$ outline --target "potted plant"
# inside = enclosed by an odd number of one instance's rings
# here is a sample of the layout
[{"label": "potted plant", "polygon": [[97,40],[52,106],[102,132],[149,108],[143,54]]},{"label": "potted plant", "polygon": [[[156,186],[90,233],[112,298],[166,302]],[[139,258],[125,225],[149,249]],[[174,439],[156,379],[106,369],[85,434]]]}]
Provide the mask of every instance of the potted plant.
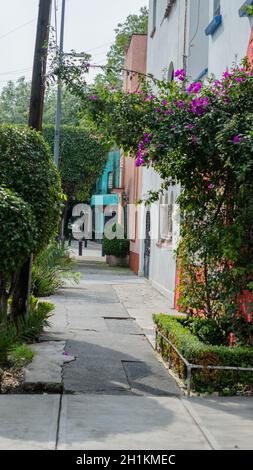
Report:
[{"label": "potted plant", "polygon": [[[130,241],[125,238],[119,238],[118,239],[116,235],[115,238],[111,239],[104,237],[103,242],[103,251],[106,256],[107,261],[110,266],[114,266],[129,267],[129,253]],[[113,229],[114,233],[116,230],[116,226],[114,226]]]}]

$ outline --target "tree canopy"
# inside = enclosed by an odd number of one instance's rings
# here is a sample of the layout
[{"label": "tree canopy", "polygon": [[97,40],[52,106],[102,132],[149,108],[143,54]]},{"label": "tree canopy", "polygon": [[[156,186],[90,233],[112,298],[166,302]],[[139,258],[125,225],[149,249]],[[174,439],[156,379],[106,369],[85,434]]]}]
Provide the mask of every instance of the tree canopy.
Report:
[{"label": "tree canopy", "polygon": [[[61,173],[63,189],[68,198],[73,197],[85,201],[89,201],[92,189],[97,179],[102,173],[107,159],[107,155],[104,148],[89,131],[81,127],[69,126],[61,126],[60,154],[60,173]],[[53,150],[54,140],[54,126],[44,126],[43,134]]]}]

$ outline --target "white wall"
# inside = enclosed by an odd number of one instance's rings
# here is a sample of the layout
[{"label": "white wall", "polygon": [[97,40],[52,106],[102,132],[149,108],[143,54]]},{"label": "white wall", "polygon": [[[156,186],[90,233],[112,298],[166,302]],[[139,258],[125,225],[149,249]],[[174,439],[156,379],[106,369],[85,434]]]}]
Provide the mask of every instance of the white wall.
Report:
[{"label": "white wall", "polygon": [[[252,18],[244,17],[240,18],[238,12],[244,1],[242,0],[221,0],[221,7],[222,23],[213,36],[209,36],[209,73],[214,73],[217,77],[221,77],[226,68],[230,68],[234,63],[239,64],[243,57],[247,55],[247,50],[249,42],[252,23]],[[210,22],[213,15],[213,4],[212,0],[210,2],[209,16]]]},{"label": "white wall", "polygon": [[[195,79],[207,65],[208,38],[204,34],[204,27],[208,20],[208,9],[203,8],[203,0],[189,0],[188,7],[186,29],[185,33],[185,0],[176,0],[168,19],[163,17],[168,3],[167,0],[157,0],[156,30],[152,38],[153,24],[153,1],[151,0],[150,5],[147,62],[147,72],[152,74],[159,79],[167,79],[169,66],[172,62],[175,70],[184,66],[184,43],[186,39],[186,55],[189,56],[188,49],[191,40],[191,54],[187,61],[189,68]],[[174,307],[174,294],[176,274],[175,243],[170,247],[165,247],[158,244],[158,217],[159,213],[157,203],[151,206],[151,226],[152,238],[151,242],[150,279],[151,283],[168,297],[168,306]],[[145,198],[151,189],[155,191],[160,189],[162,181],[158,175],[151,169],[143,168],[142,193],[142,198]],[[144,252],[145,222],[146,209],[142,207],[141,228],[140,270],[138,274],[143,275]],[[176,204],[174,210],[174,226],[173,242],[177,239],[179,224],[179,214]],[[175,201],[179,193],[179,186],[173,188]],[[203,48],[201,53],[197,52],[199,47]],[[198,17],[198,6],[201,11]]]},{"label": "white wall", "polygon": [[203,70],[208,67],[208,52],[209,42],[208,38],[205,34],[204,28],[209,24],[209,0],[190,0],[189,7],[189,24],[188,47],[188,67],[187,73],[191,80],[196,80]]}]

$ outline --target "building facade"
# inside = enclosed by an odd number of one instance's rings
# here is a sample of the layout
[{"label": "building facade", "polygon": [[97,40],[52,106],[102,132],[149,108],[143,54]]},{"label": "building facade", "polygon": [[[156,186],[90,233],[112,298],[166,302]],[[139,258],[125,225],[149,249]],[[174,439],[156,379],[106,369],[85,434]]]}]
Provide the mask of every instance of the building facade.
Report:
[{"label": "building facade", "polygon": [[[207,72],[208,64],[208,39],[204,32],[204,27],[208,24],[209,12],[206,6],[206,2],[195,0],[188,1],[182,0],[149,0],[149,19],[147,57],[147,73],[151,73],[155,78],[169,81],[173,80],[175,70],[182,68],[186,69],[193,80],[204,77]],[[141,220],[141,232],[139,274],[148,278],[153,286],[165,294],[171,307],[175,306],[175,289],[177,276],[175,250],[179,236],[180,220],[179,208],[176,201],[180,191],[179,186],[173,186],[160,197],[159,203],[153,204],[149,207],[142,207]],[[149,190],[159,191],[162,181],[154,170],[143,168],[142,181],[142,199],[147,199]],[[197,52],[201,46],[201,53]]]},{"label": "building facade", "polygon": [[[140,215],[138,207],[134,204],[141,198],[142,172],[142,168],[135,165],[135,160],[131,157],[122,155],[121,162],[121,188],[123,188],[121,195],[121,204],[123,208],[121,212],[121,220],[124,216],[124,221],[127,226],[127,234],[130,241],[130,269],[138,275],[139,269],[140,233]],[[125,66],[124,81],[124,91],[131,93],[137,92],[140,87],[140,74],[146,74],[147,44],[147,35],[133,34],[128,48],[125,54]]]}]

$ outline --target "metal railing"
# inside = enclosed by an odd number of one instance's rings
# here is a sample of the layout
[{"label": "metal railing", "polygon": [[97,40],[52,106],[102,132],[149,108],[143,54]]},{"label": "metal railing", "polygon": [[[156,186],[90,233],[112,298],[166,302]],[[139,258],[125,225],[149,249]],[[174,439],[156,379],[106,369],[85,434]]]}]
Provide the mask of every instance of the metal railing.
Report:
[{"label": "metal railing", "polygon": [[[174,350],[178,356],[182,361],[185,364],[187,372],[186,376],[187,396],[190,396],[192,381],[192,371],[197,369],[220,370],[240,371],[243,372],[253,372],[253,367],[242,367],[224,366],[220,366],[193,364],[187,361],[174,344],[157,329],[156,330],[156,351],[157,349],[157,340],[159,335],[168,345],[169,343],[170,348]],[[171,355],[169,352],[168,357],[168,362],[169,370],[171,367]],[[163,346],[162,348],[162,355],[163,353]]]}]

